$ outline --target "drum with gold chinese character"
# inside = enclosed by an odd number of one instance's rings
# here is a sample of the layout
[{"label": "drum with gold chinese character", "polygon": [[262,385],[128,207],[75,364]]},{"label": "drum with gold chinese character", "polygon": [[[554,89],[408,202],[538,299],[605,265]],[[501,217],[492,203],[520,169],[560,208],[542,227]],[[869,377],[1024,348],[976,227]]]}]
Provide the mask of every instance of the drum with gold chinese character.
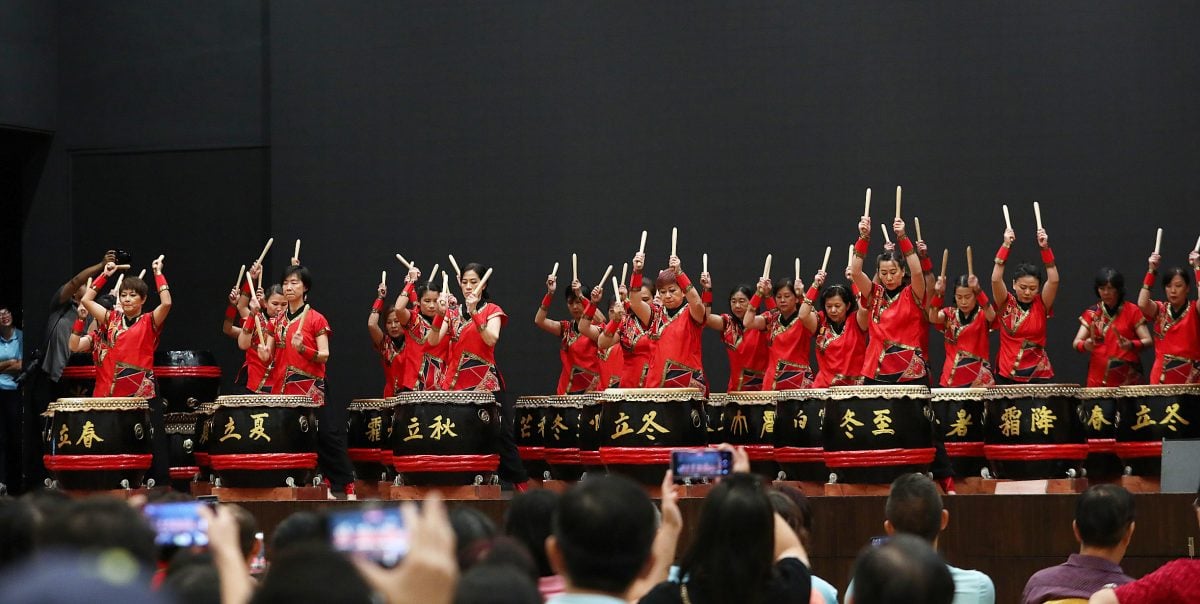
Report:
[{"label": "drum with gold chinese character", "polygon": [[828,389],[795,389],[779,391],[776,396],[777,401],[773,439],[774,457],[787,480],[799,481],[824,482],[828,480],[829,472],[824,460],[824,438],[822,432],[822,423],[825,416],[825,406],[828,399]]},{"label": "drum with gold chinese character", "polygon": [[1087,476],[1091,479],[1112,480],[1118,478],[1123,472],[1124,466],[1116,451],[1117,447],[1116,441],[1121,396],[1119,387],[1092,387],[1080,389],[1078,397],[1078,413],[1082,420],[1088,447],[1088,454],[1084,466]]},{"label": "drum with gold chinese character", "polygon": [[166,413],[164,422],[166,435],[169,441],[169,473],[172,488],[179,491],[190,492],[190,483],[196,479],[200,473],[200,468],[194,458],[196,437],[197,415],[192,413]]},{"label": "drum with gold chinese character", "polygon": [[212,420],[214,409],[212,402],[202,402],[197,405],[194,415],[196,421],[194,431],[194,446],[193,457],[199,469],[198,479],[202,481],[211,480],[212,471],[209,453],[209,443],[212,426]]},{"label": "drum with gold chinese character", "polygon": [[515,405],[515,438],[519,456],[528,474],[537,479],[550,478],[544,444],[544,436],[546,427],[545,418],[547,404],[550,398],[546,396],[526,396],[517,398]]},{"label": "drum with gold chinese character", "polygon": [[609,472],[625,474],[646,485],[659,485],[670,464],[670,454],[673,449],[701,447],[707,444],[704,392],[697,388],[609,389],[600,394],[602,406],[600,426],[601,443],[599,450],[601,459]]},{"label": "drum with gold chinese character", "polygon": [[934,417],[935,438],[941,438],[956,477],[979,477],[987,464],[984,453],[985,411],[984,397],[987,388],[934,388],[931,392],[931,405]]},{"label": "drum with gold chinese character", "polygon": [[151,427],[148,402],[142,398],[64,398],[50,403],[46,412],[45,434],[47,453],[43,459],[45,466],[62,489],[101,490],[139,487],[152,461],[152,440],[155,436]]},{"label": "drum with gold chinese character", "polygon": [[499,466],[498,442],[501,424],[500,407],[493,394],[486,391],[412,391],[398,395],[394,411],[392,443],[392,463],[398,474],[398,484],[418,486],[435,485],[464,485],[491,483]]},{"label": "drum with gold chinese character", "polygon": [[991,387],[985,396],[986,406],[985,454],[994,477],[1006,479],[1040,479],[1080,477],[1088,449],[1082,421],[1078,412],[1078,386],[1058,384],[1031,384],[1027,385],[1004,385]]},{"label": "drum with gold chinese character", "polygon": [[708,443],[720,443],[725,442],[724,413],[729,398],[727,393],[710,393],[705,403],[706,431]]},{"label": "drum with gold chinese character", "polygon": [[774,437],[777,415],[777,391],[734,391],[727,394],[728,399],[723,417],[724,437],[729,444],[743,446],[749,457],[752,471],[770,480],[776,479],[780,471],[774,457]]},{"label": "drum with gold chinese character", "polygon": [[309,397],[294,395],[238,395],[218,397],[213,404],[212,424],[209,435],[209,456],[212,467],[222,487],[258,488],[292,486],[304,486],[311,480],[317,465],[315,411],[318,405]]},{"label": "drum with gold chinese character", "polygon": [[347,439],[348,453],[358,479],[371,481],[389,479],[391,463],[392,408],[395,404],[395,399],[356,399],[351,401],[348,407],[347,430]]},{"label": "drum with gold chinese character", "polygon": [[602,442],[601,423],[602,404],[596,393],[590,393],[582,396],[581,404],[578,445],[579,449],[580,460],[583,465],[585,472],[603,473],[605,469],[599,453],[599,448]]},{"label": "drum with gold chinese character", "polygon": [[826,463],[836,482],[875,484],[887,484],[903,473],[927,472],[934,456],[929,388],[923,386],[897,385],[829,387],[823,429]]},{"label": "drum with gold chinese character", "polygon": [[214,356],[211,352],[202,350],[159,350],[154,353],[154,373],[157,383],[157,392],[168,412],[186,413],[192,411],[199,402],[214,400],[218,395],[221,373]]},{"label": "drum with gold chinese character", "polygon": [[580,436],[584,401],[594,399],[593,395],[558,395],[547,397],[543,404],[543,416],[545,427],[543,438],[545,457],[552,479],[573,481],[581,478],[585,470],[580,451]]},{"label": "drum with gold chinese character", "polygon": [[1116,449],[1117,453],[1133,475],[1157,476],[1161,471],[1161,452],[1163,439],[1189,439],[1200,438],[1200,385],[1136,385],[1120,387],[1119,414]]}]

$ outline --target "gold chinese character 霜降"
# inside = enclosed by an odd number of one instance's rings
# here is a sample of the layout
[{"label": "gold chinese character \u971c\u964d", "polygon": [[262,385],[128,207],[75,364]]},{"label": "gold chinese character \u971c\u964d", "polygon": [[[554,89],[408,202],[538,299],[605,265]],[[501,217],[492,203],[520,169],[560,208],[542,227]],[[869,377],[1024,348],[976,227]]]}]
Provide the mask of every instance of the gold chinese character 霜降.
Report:
[{"label": "gold chinese character \u971c\u964d", "polygon": [[1021,410],[1015,407],[1007,407],[1001,415],[1001,431],[1004,436],[1009,437],[1013,437],[1019,435],[1020,431],[1020,419],[1022,414]]},{"label": "gold chinese character \u971c\u964d", "polygon": [[1040,407],[1032,408],[1030,418],[1031,422],[1031,432],[1043,431],[1043,435],[1048,435],[1050,430],[1054,429],[1054,422],[1058,419],[1049,408],[1044,405]]},{"label": "gold chinese character \u971c\u964d", "polygon": [[951,425],[950,431],[946,433],[946,437],[963,437],[967,436],[969,427],[973,424],[966,409],[959,409],[956,415],[956,419]]},{"label": "gold chinese character \u971c\u964d", "polygon": [[772,410],[768,410],[763,412],[763,425],[760,434],[760,438],[762,438],[767,434],[773,434],[775,418],[776,413]]},{"label": "gold chinese character \u971c\u964d", "polygon": [[875,410],[873,422],[875,426],[875,430],[871,433],[876,436],[883,435],[894,435],[896,431],[890,427],[893,421],[890,415],[890,409],[885,409],[881,410]]},{"label": "gold chinese character \u971c\u964d", "polygon": [[643,415],[643,424],[637,432],[639,434],[646,434],[646,438],[650,440],[655,440],[654,432],[669,433],[669,430],[654,422],[658,411],[651,411]]},{"label": "gold chinese character \u971c\u964d", "polygon": [[1104,417],[1103,410],[1100,405],[1097,404],[1093,406],[1088,422],[1093,431],[1100,431],[1104,425],[1112,425],[1112,422],[1109,421]]},{"label": "gold chinese character \u971c\u964d", "polygon": [[440,441],[443,435],[456,438],[457,434],[453,430],[456,426],[449,417],[444,417],[440,415],[434,417],[434,422],[429,427],[432,431],[431,438]]},{"label": "gold chinese character \u971c\u964d", "polygon": [[737,435],[746,434],[749,432],[748,425],[748,420],[741,410],[742,409],[738,409],[730,422],[730,434]]},{"label": "gold chinese character \u971c\u964d", "polygon": [[846,438],[854,439],[853,431],[855,427],[860,427],[864,425],[863,423],[855,419],[855,414],[853,410],[847,409],[840,424],[841,428],[845,429]]},{"label": "gold chinese character \u971c\u964d", "polygon": [[223,436],[219,439],[219,443],[229,439],[235,439],[239,440],[243,437],[234,431],[236,429],[233,417],[229,417],[227,422],[224,427],[224,431]]},{"label": "gold chinese character \u971c\u964d", "polygon": [[416,439],[423,439],[423,436],[420,432],[420,427],[418,417],[411,417],[407,429],[408,435],[402,439],[405,442]]},{"label": "gold chinese character \u971c\u964d", "polygon": [[75,443],[76,445],[83,444],[85,448],[90,448],[94,442],[102,442],[105,440],[95,433],[94,424],[90,421],[85,421],[80,438]]},{"label": "gold chinese character \u971c\u964d", "polygon": [[1163,418],[1158,424],[1168,426],[1168,429],[1174,432],[1177,431],[1176,422],[1186,425],[1190,425],[1189,421],[1181,417],[1178,413],[1180,406],[1178,402],[1168,405],[1165,409],[1166,413]]},{"label": "gold chinese character \u971c\u964d", "polygon": [[255,421],[249,435],[252,440],[265,440],[269,443],[271,439],[270,436],[266,434],[264,420],[270,416],[265,411],[264,413],[252,414],[250,417]]},{"label": "gold chinese character \u971c\u964d", "polygon": [[1158,423],[1149,417],[1150,409],[1145,405],[1139,405],[1139,409],[1136,414],[1136,419],[1135,424],[1130,428],[1133,430],[1139,430],[1148,426],[1155,425]]},{"label": "gold chinese character \u971c\u964d", "polygon": [[382,424],[383,418],[379,416],[371,418],[367,423],[366,439],[370,442],[379,442],[382,438]]},{"label": "gold chinese character \u971c\u964d", "polygon": [[619,412],[618,418],[614,421],[616,428],[610,439],[614,440],[620,437],[630,434],[634,432],[628,423],[629,417],[625,412]]}]

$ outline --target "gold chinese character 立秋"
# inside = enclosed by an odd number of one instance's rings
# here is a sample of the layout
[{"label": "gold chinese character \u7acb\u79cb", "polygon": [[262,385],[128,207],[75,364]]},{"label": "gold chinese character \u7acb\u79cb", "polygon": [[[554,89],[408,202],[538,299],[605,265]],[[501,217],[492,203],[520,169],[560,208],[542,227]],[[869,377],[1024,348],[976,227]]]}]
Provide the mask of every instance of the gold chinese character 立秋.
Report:
[{"label": "gold chinese character \u7acb\u79cb", "polygon": [[520,431],[519,433],[521,438],[527,438],[531,437],[532,431],[532,414],[525,414],[520,419]]},{"label": "gold chinese character \u7acb\u79cb", "polygon": [[1178,422],[1184,425],[1188,425],[1191,423],[1177,414],[1181,405],[1177,402],[1169,405],[1165,408],[1166,414],[1159,423],[1161,425],[1166,425],[1170,431],[1178,431],[1174,423]]},{"label": "gold chinese character \u7acb\u79cb", "polygon": [[1139,409],[1136,415],[1136,419],[1135,424],[1130,428],[1133,430],[1138,430],[1151,425],[1155,425],[1158,423],[1149,417],[1150,409],[1145,405],[1139,405]]},{"label": "gold chinese character \u7acb\u79cb", "polygon": [[69,429],[66,424],[62,424],[59,433],[59,440],[57,446],[60,448],[71,444],[71,440],[69,434]]},{"label": "gold chinese character \u7acb\u79cb", "polygon": [[775,418],[775,411],[771,410],[768,410],[763,412],[763,426],[760,432],[760,438],[764,438],[765,434],[772,433],[773,435]]},{"label": "gold chinese character \u7acb\u79cb", "polygon": [[229,439],[237,439],[239,440],[243,437],[235,432],[235,426],[233,418],[229,417],[227,422],[224,427],[224,435],[219,439],[219,443]]},{"label": "gold chinese character \u7acb\u79cb", "polygon": [[265,419],[269,417],[269,413],[263,412],[265,413],[252,414],[250,417],[255,421],[249,435],[252,440],[265,440],[270,443],[271,438],[265,432],[265,428],[264,423]]},{"label": "gold chinese character \u7acb\u79cb", "polygon": [[614,421],[616,429],[610,438],[614,440],[620,437],[630,434],[634,432],[628,422],[629,416],[623,412],[619,412],[619,417]]},{"label": "gold chinese character \u7acb\u79cb", "polygon": [[963,437],[967,436],[969,426],[973,425],[970,417],[965,409],[959,409],[956,415],[956,419],[951,425],[951,430],[945,435],[949,437],[953,436],[958,437]]},{"label": "gold chinese character \u7acb\u79cb", "polygon": [[655,411],[651,411],[643,415],[643,424],[637,433],[641,434],[645,433],[648,440],[655,440],[654,432],[669,433],[669,430],[661,426],[654,421],[658,412]]},{"label": "gold chinese character \u7acb\u79cb", "polygon": [[800,411],[793,419],[793,427],[801,430],[806,429],[808,420],[806,413],[804,411]]},{"label": "gold chinese character \u7acb\u79cb", "polygon": [[1044,405],[1031,409],[1031,432],[1042,431],[1044,435],[1048,435],[1050,430],[1054,429],[1054,421],[1058,419],[1049,408]]},{"label": "gold chinese character \u7acb\u79cb", "polygon": [[732,435],[747,434],[748,432],[748,421],[746,417],[742,412],[739,408],[730,422],[730,431]]},{"label": "gold chinese character \u7acb\u79cb", "polygon": [[446,435],[450,437],[457,437],[457,435],[453,430],[456,426],[448,416],[443,420],[443,416],[439,415],[434,417],[434,422],[429,426],[432,431],[431,438],[437,440],[441,440],[442,436]]},{"label": "gold chinese character \u7acb\u79cb", "polygon": [[91,448],[93,442],[102,442],[105,440],[95,433],[94,424],[90,421],[86,421],[83,427],[81,435],[79,439],[74,443],[77,445],[82,443],[85,448]]},{"label": "gold chinese character \u7acb\u79cb", "polygon": [[1009,437],[1017,436],[1020,431],[1020,420],[1022,413],[1017,407],[1010,407],[1005,409],[1001,416],[1001,431],[1004,436]]},{"label": "gold chinese character \u7acb\u79cb", "polygon": [[379,442],[382,437],[382,424],[383,418],[379,416],[375,416],[370,419],[367,424],[367,428],[366,437],[369,442]]},{"label": "gold chinese character \u7acb\u79cb", "polygon": [[423,435],[421,435],[419,421],[417,417],[411,417],[408,425],[407,426],[408,435],[402,440],[405,442],[416,439],[423,439]]},{"label": "gold chinese character \u7acb\u79cb", "polygon": [[1100,431],[1104,425],[1111,425],[1113,423],[1104,418],[1103,409],[1097,404],[1092,408],[1088,423],[1091,427],[1093,431]]},{"label": "gold chinese character \u7acb\u79cb", "polygon": [[890,415],[890,409],[874,410],[874,417],[873,422],[876,428],[871,433],[876,436],[887,434],[890,435],[895,435],[895,430],[890,427],[893,421]]},{"label": "gold chinese character \u7acb\u79cb", "polygon": [[845,429],[845,433],[846,437],[852,439],[854,438],[853,431],[855,427],[860,427],[864,425],[863,423],[856,420],[854,410],[847,409],[840,424],[840,427]]},{"label": "gold chinese character \u7acb\u79cb", "polygon": [[559,432],[567,431],[568,427],[563,422],[563,418],[560,414],[556,414],[551,427],[553,431],[553,436],[556,441],[560,439]]}]

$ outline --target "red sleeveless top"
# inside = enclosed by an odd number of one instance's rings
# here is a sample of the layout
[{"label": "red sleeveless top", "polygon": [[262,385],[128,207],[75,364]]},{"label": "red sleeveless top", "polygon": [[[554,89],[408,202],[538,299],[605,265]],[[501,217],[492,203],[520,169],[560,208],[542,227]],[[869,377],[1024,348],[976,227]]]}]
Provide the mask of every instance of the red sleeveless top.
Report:
[{"label": "red sleeveless top", "polygon": [[824,311],[818,311],[818,327],[815,339],[818,371],[812,387],[823,388],[834,386],[859,385],[863,379],[861,374],[866,350],[867,331],[860,327],[854,313],[849,313],[840,327],[833,325]]},{"label": "red sleeveless top", "polygon": [[[600,361],[601,373],[601,388],[615,388],[619,386],[624,365],[624,352],[622,347],[618,343],[611,346],[605,351],[601,351],[597,346],[597,355]],[[605,325],[598,326],[603,330]]]},{"label": "red sleeveless top", "polygon": [[722,340],[725,344],[730,366],[730,376],[726,391],[762,391],[768,365],[769,352],[764,331],[755,329],[744,329],[741,320],[729,314],[722,314],[723,325]]},{"label": "red sleeveless top", "polygon": [[977,306],[972,315],[964,318],[956,307],[947,307],[940,310],[945,323],[938,328],[944,335],[945,359],[939,385],[948,388],[980,388],[995,385],[990,363],[990,345],[988,337],[990,327],[983,313],[983,309]]},{"label": "red sleeveless top", "polygon": [[133,320],[132,324],[127,324],[123,313],[116,310],[109,310],[105,327],[105,338],[109,344],[101,353],[101,363],[98,368],[95,397],[140,397],[150,399],[156,397],[156,391],[153,372],[154,353],[159,341],[160,329],[154,326],[153,313],[144,312]]},{"label": "red sleeveless top", "polygon": [[[460,308],[460,314],[448,315],[451,353],[443,383],[443,390],[478,390],[495,392],[502,389],[502,379],[495,362],[495,348],[485,343],[480,335],[481,331],[473,317],[466,317],[465,308]],[[500,317],[502,327],[507,323],[507,316],[498,305],[488,302],[477,310],[476,316],[483,316],[481,320],[485,325],[492,317]]]},{"label": "red sleeveless top", "polygon": [[[269,374],[276,358],[275,349],[271,351],[272,355],[270,361],[264,362],[259,358],[257,348],[262,342],[258,335],[258,330],[254,329],[251,334],[251,347],[245,351],[246,388],[251,391],[265,393],[270,392],[271,384]],[[264,337],[275,332],[278,318],[270,319],[264,314],[260,313],[260,319],[262,323]]]},{"label": "red sleeveless top", "polygon": [[1189,300],[1185,305],[1182,315],[1177,318],[1170,314],[1167,303],[1158,301],[1154,302],[1159,311],[1152,327],[1152,334],[1157,341],[1155,349],[1155,362],[1151,372],[1150,384],[1187,384],[1200,383],[1200,321],[1197,316],[1196,301]]},{"label": "red sleeveless top", "polygon": [[384,370],[385,382],[383,397],[391,397],[402,391],[402,382],[407,364],[407,358],[403,351],[408,347],[404,336],[399,337],[399,344],[385,332],[376,351],[380,354],[381,364]]},{"label": "red sleeveless top", "polygon": [[602,369],[598,353],[597,343],[581,333],[576,322],[570,321],[560,321],[560,355],[561,369],[557,387],[557,395],[574,394],[581,394],[602,389],[606,386],[602,381]]},{"label": "red sleeveless top", "polygon": [[768,352],[767,366],[764,384],[764,390],[779,390],[808,388],[812,386],[813,380],[810,357],[811,334],[799,319],[799,310],[795,312],[789,320],[785,320],[778,309],[772,309],[763,314],[766,324],[766,333]]},{"label": "red sleeveless top", "polygon": [[703,324],[693,320],[685,301],[672,313],[661,306],[652,306],[650,335],[655,341],[646,387],[657,388],[699,388],[707,390],[702,364],[701,348]]},{"label": "red sleeveless top", "polygon": [[869,337],[862,373],[867,378],[889,383],[924,382],[927,378],[928,370],[922,347],[923,339],[922,331],[926,329],[926,323],[922,316],[922,304],[910,286],[903,287],[891,297],[881,284],[875,282],[869,308],[870,322],[868,327]]},{"label": "red sleeveless top", "polygon": [[1047,329],[1047,319],[1051,316],[1040,295],[1035,297],[1028,310],[1022,309],[1013,294],[1009,293],[1004,307],[998,317],[1000,329],[1000,345],[997,366],[999,375],[1018,382],[1053,378],[1054,373],[1045,349]]},{"label": "red sleeveless top", "polygon": [[[400,383],[401,390],[434,390],[439,388],[442,381],[446,359],[449,355],[450,339],[448,335],[435,346],[428,344],[429,335],[433,328],[431,321],[418,312],[412,311],[406,329],[406,344],[402,353],[405,359],[403,373]],[[456,312],[449,309],[447,318]]]},{"label": "red sleeveless top", "polygon": [[1143,378],[1141,362],[1136,350],[1126,350],[1121,347],[1121,338],[1131,341],[1138,341],[1136,329],[1146,321],[1136,304],[1126,301],[1118,306],[1114,314],[1110,315],[1103,302],[1098,302],[1085,310],[1080,317],[1080,321],[1087,324],[1095,346],[1089,357],[1087,387],[1106,387],[1139,384]]},{"label": "red sleeveless top", "polygon": [[[634,313],[630,312],[627,306],[626,314],[619,331],[623,360],[619,383],[620,388],[638,388],[647,387],[647,380],[656,343],[651,337],[649,329],[644,326]],[[652,311],[651,320],[654,316]]]},{"label": "red sleeveless top", "polygon": [[[333,333],[325,316],[306,304],[296,317],[290,318],[286,314],[279,319],[276,328],[276,338],[275,369],[272,376],[275,382],[272,392],[278,394],[309,396],[319,405],[324,405],[324,383],[326,363],[313,361],[312,357],[317,347],[317,336]],[[297,332],[301,333],[305,352],[301,355],[292,345],[291,340]]]}]

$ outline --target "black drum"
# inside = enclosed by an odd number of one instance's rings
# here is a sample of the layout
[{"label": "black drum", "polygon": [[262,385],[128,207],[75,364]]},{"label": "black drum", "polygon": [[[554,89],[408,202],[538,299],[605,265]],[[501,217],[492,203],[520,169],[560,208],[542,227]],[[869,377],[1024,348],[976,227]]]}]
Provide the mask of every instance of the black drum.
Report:
[{"label": "black drum", "polygon": [[1123,474],[1124,465],[1117,453],[1117,436],[1120,413],[1120,389],[1116,387],[1094,387],[1080,389],[1078,396],[1078,414],[1082,420],[1084,432],[1087,440],[1088,453],[1084,466],[1088,478],[1109,481],[1115,480]]},{"label": "black drum", "polygon": [[935,436],[941,439],[951,463],[955,476],[960,478],[986,476],[984,470],[988,467],[984,452],[985,440],[985,401],[986,388],[936,388],[931,391],[931,407],[933,411]]},{"label": "black drum", "polygon": [[94,394],[97,370],[92,353],[88,352],[84,353],[72,353],[68,358],[67,364],[63,370],[59,385],[64,397],[90,397]]},{"label": "black drum", "polygon": [[348,452],[357,479],[371,481],[389,479],[391,459],[392,410],[395,404],[395,399],[354,399],[348,406],[347,432]]},{"label": "black drum", "polygon": [[845,483],[888,484],[904,473],[927,472],[935,454],[932,437],[932,411],[930,407],[930,390],[923,386],[896,385],[829,387],[823,429],[826,464],[832,473],[831,480]]},{"label": "black drum", "polygon": [[830,473],[825,463],[822,428],[828,394],[828,389],[795,389],[779,391],[776,396],[776,422],[774,428],[774,456],[786,480],[817,482],[827,482]]},{"label": "black drum", "polygon": [[1117,453],[1133,475],[1156,476],[1161,473],[1161,451],[1163,439],[1191,439],[1200,438],[1200,385],[1137,385],[1120,387],[1119,422],[1117,434]]},{"label": "black drum", "polygon": [[578,445],[580,460],[586,472],[604,473],[604,466],[599,453],[599,448],[602,442],[601,423],[602,404],[595,393],[585,395],[581,401]]},{"label": "black drum", "polygon": [[581,479],[585,471],[580,450],[580,435],[583,422],[583,403],[594,399],[594,395],[559,395],[546,397],[543,407],[545,430],[543,439],[545,456],[552,479],[574,481]]},{"label": "black drum", "polygon": [[197,405],[194,415],[196,421],[194,430],[195,434],[193,452],[193,458],[199,470],[198,479],[202,481],[209,481],[212,477],[212,471],[209,453],[209,445],[212,428],[212,422],[214,407],[212,402],[203,402]]},{"label": "black drum", "polygon": [[317,467],[315,410],[319,406],[306,396],[265,395],[220,396],[215,401],[209,440],[209,454],[212,467],[222,487],[261,488],[308,485]]},{"label": "black drum", "polygon": [[47,410],[44,436],[47,448],[43,463],[61,488],[76,490],[104,490],[139,487],[151,465],[153,432],[147,400],[140,398],[66,398],[51,403]]},{"label": "black drum", "polygon": [[724,414],[728,399],[728,393],[710,393],[705,403],[706,431],[708,443],[720,443],[725,442],[726,438],[724,427]]},{"label": "black drum", "polygon": [[190,494],[190,483],[197,479],[200,473],[200,469],[194,458],[197,415],[192,413],[166,413],[165,418],[165,429],[169,444],[169,473],[172,489]]},{"label": "black drum", "polygon": [[707,442],[704,393],[695,387],[674,389],[608,389],[601,394],[602,405],[600,431],[601,435],[600,457],[609,472],[625,474],[645,485],[659,485],[670,464],[670,454],[673,449],[703,447]]},{"label": "black drum", "polygon": [[998,478],[1019,480],[1081,477],[1083,464],[1088,452],[1086,438],[1078,411],[1078,387],[1073,385],[1047,384],[1043,385],[1003,385],[990,388],[986,395],[986,426],[984,451],[993,475]]},{"label": "black drum", "polygon": [[485,391],[414,391],[400,394],[395,405],[392,442],[392,462],[399,475],[396,479],[402,484],[418,486],[434,485],[441,486],[492,483],[499,466],[497,443],[501,427],[500,407],[493,394]]},{"label": "black drum", "polygon": [[157,395],[163,399],[164,407],[168,413],[191,413],[200,402],[212,401],[218,396],[221,372],[212,353],[208,351],[178,350],[155,351],[153,369],[157,383]]},{"label": "black drum", "polygon": [[527,396],[518,398],[515,403],[516,441],[519,456],[528,474],[537,479],[550,479],[550,470],[546,458],[544,443],[546,423],[546,408],[550,397],[542,396]]},{"label": "black drum", "polygon": [[777,414],[777,391],[734,391],[728,393],[723,419],[725,441],[732,445],[741,446],[746,450],[753,472],[769,480],[776,479],[780,471],[774,456],[774,443]]}]

